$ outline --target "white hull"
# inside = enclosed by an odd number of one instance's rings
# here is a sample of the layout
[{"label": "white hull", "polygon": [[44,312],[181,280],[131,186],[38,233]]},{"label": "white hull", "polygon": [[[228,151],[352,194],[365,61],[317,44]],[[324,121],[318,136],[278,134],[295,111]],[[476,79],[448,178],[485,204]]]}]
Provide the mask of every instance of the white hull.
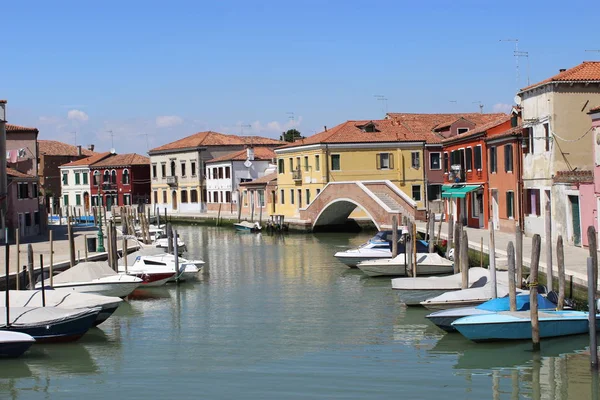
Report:
[{"label": "white hull", "polygon": [[339,252],[334,255],[339,261],[350,267],[355,267],[361,262],[370,260],[381,259],[390,259],[392,255],[391,252],[369,253],[363,253],[365,254],[357,253],[354,254],[346,252]]},{"label": "white hull", "polygon": [[452,290],[459,290],[457,289],[407,289],[403,290],[395,290],[398,294],[400,301],[408,306],[421,306],[421,302],[425,301],[431,298],[436,297],[442,294]]},{"label": "white hull", "polygon": [[[408,275],[406,268],[408,268],[403,265],[389,263],[387,264],[370,264],[366,265],[361,263],[357,267],[367,275],[373,277],[381,276],[410,276],[410,270]],[[424,264],[417,264],[417,276],[428,275],[439,275],[448,274],[453,272],[453,267],[451,266],[430,265]]]},{"label": "white hull", "polygon": [[106,283],[101,282],[97,283],[84,283],[62,284],[53,285],[54,290],[68,292],[90,293],[105,296],[122,298],[127,296],[132,293],[135,289],[139,287],[141,282],[122,282]]}]

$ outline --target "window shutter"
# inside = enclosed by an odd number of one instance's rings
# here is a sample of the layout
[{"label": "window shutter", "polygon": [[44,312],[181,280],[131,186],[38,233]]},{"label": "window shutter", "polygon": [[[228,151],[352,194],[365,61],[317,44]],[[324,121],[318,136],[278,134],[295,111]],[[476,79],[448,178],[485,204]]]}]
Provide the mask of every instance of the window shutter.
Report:
[{"label": "window shutter", "polygon": [[505,172],[508,172],[509,170],[509,157],[510,153],[509,152],[508,146],[504,146],[504,160]]},{"label": "window shutter", "polygon": [[416,161],[415,163],[416,167],[414,168],[419,169],[420,169],[420,153],[415,153],[414,152]]},{"label": "window shutter", "polygon": [[382,154],[378,153],[376,155],[376,167],[377,169],[381,169],[381,155]]},{"label": "window shutter", "polygon": [[540,191],[539,189],[535,191],[536,195],[536,215],[539,216],[541,215],[541,209],[540,200],[541,194],[540,196]]},{"label": "window shutter", "polygon": [[530,189],[526,189],[526,196],[527,208],[526,210],[527,214],[531,214],[532,208],[531,195],[531,191]]},{"label": "window shutter", "polygon": [[393,153],[389,153],[389,169],[394,169],[394,155]]}]

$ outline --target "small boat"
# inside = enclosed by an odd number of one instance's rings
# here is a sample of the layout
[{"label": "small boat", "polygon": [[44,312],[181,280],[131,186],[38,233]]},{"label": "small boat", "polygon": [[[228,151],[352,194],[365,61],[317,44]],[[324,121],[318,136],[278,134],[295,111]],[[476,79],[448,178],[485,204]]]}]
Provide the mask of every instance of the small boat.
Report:
[{"label": "small boat", "polygon": [[[367,275],[372,277],[383,276],[409,276],[412,271],[408,271],[405,262],[405,254],[400,254],[392,259],[380,259],[363,261],[358,263],[357,267],[363,271]],[[417,253],[417,275],[441,275],[453,273],[453,262],[440,256],[436,253]]]},{"label": "small boat", "polygon": [[[486,315],[498,312],[510,310],[510,298],[508,296],[499,298],[493,299],[474,307],[465,307],[455,308],[437,311],[426,316],[426,318],[442,329],[447,332],[452,332],[457,330],[452,326],[452,322],[464,317],[478,315]],[[516,311],[526,311],[530,309],[530,294],[522,294],[516,296]],[[538,294],[538,309],[551,310],[556,309],[556,304],[551,301],[546,297]]]},{"label": "small boat", "polygon": [[[127,259],[128,265],[133,265],[133,264],[138,256],[163,256],[167,259],[171,259],[174,263],[174,255],[165,252],[164,249],[155,247],[147,246],[141,243],[138,244],[140,245],[139,249],[127,255]],[[179,259],[180,264],[183,263],[189,264],[190,263],[195,265],[198,269],[198,270],[202,269],[205,264],[204,260],[197,259],[191,260],[180,256]],[[124,263],[121,258],[120,264]]]},{"label": "small boat", "polygon": [[[400,278],[392,279],[392,289],[397,292],[401,302],[409,306],[420,306],[420,303],[426,300],[440,295],[447,292],[460,290],[462,286],[462,276],[461,273],[443,277],[428,277]],[[480,287],[486,284],[489,279],[489,270],[483,268],[475,267],[468,270],[468,288]],[[499,279],[503,273],[498,273]]]},{"label": "small boat", "polygon": [[[66,309],[86,309],[100,307],[101,309],[94,324],[96,326],[102,323],[112,315],[123,301],[120,297],[110,297],[101,295],[71,291],[57,290],[46,290],[44,294],[45,306]],[[41,290],[10,290],[10,305],[21,307],[38,307],[43,305],[42,294]],[[0,306],[5,306],[5,292],[0,292]]]},{"label": "small boat", "polygon": [[[493,286],[490,282],[481,287],[472,288],[444,293],[436,297],[431,298],[421,302],[420,304],[426,308],[432,310],[441,310],[453,308],[476,306],[492,299],[492,292]],[[503,297],[508,295],[508,286],[503,283],[498,282],[496,283],[497,291],[497,297]],[[529,292],[527,291],[516,289],[517,294],[524,294]]]},{"label": "small boat", "polygon": [[[156,239],[153,243],[154,246],[158,248],[163,249],[163,251],[169,248],[169,239],[164,237],[163,237]],[[178,254],[181,254],[188,250],[187,249],[185,242],[179,237],[177,239],[177,246]]]},{"label": "small boat", "polygon": [[258,222],[254,222],[242,221],[241,222],[233,224],[234,228],[239,231],[248,232],[257,232],[261,231],[262,228]]},{"label": "small boat", "polygon": [[[52,289],[59,291],[71,291],[83,293],[91,293],[105,296],[122,298],[127,296],[142,284],[143,280],[136,277],[118,273],[108,266],[107,262],[104,261],[100,262],[82,262],[67,270],[53,277]],[[50,287],[50,282],[47,278],[43,284]],[[40,288],[42,283],[38,283],[35,288]]]},{"label": "small boat", "polygon": [[166,265],[149,263],[147,264],[141,259],[146,256],[137,256],[132,265],[128,265],[126,269],[124,265],[118,265],[118,269],[120,273],[136,277],[142,279],[143,283],[141,287],[145,288],[150,287],[156,287],[165,285],[169,280],[174,279],[181,275],[181,271],[175,271],[174,268]]},{"label": "small boat", "polygon": [[5,358],[15,358],[19,357],[24,353],[35,343],[35,339],[31,336],[27,334],[19,332],[4,331],[0,331],[0,357]]},{"label": "small boat", "polygon": [[76,310],[62,309],[54,307],[9,307],[10,321],[7,325],[6,307],[0,307],[0,331],[4,330],[25,333],[33,337],[38,342],[65,342],[78,340],[84,334],[93,326],[101,309],[100,307],[89,309],[80,309]]},{"label": "small boat", "polygon": [[[129,264],[130,257],[128,255],[128,272],[142,270],[148,271],[148,273],[152,273],[156,270],[164,271],[168,270],[172,274],[168,281],[183,281],[183,280],[196,278],[200,269],[196,266],[198,261],[194,262],[187,261],[187,260],[178,256],[178,270],[176,269],[175,256],[167,253],[160,253],[162,254],[150,255],[137,255],[131,264]],[[119,272],[125,272],[125,266],[121,263],[119,266]]]},{"label": "small boat", "polygon": [[[524,340],[532,338],[530,311],[505,311],[483,315],[477,315],[461,318],[453,322],[452,326],[468,339],[477,342],[511,340]],[[588,312],[568,310],[564,311],[538,311],[540,338],[548,338],[588,333],[589,327]]]},{"label": "small boat", "polygon": [[[334,254],[337,259],[349,267],[356,267],[359,262],[370,260],[392,258],[392,231],[380,231],[371,239],[357,248],[338,252]],[[429,253],[428,242],[419,239],[416,243],[417,253]],[[398,242],[398,254],[403,254],[405,251],[405,244]],[[397,238],[401,238],[400,232]]]}]

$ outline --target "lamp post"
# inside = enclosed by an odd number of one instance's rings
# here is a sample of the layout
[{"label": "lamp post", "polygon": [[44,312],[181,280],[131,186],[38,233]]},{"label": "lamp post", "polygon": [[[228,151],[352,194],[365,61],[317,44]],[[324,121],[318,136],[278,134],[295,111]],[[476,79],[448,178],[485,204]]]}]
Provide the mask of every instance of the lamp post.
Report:
[{"label": "lamp post", "polygon": [[98,231],[97,235],[98,241],[97,251],[100,252],[105,252],[104,243],[104,237],[102,227],[102,185],[99,181],[98,184],[99,189],[98,196],[99,202],[98,225]]}]

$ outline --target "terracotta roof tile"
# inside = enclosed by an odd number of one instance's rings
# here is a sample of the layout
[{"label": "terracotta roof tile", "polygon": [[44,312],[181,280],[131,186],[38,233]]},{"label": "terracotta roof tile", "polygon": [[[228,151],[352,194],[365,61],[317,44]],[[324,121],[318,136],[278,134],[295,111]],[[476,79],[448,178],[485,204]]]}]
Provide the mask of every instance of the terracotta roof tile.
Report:
[{"label": "terracotta roof tile", "polygon": [[594,178],[593,177],[593,171],[588,171],[582,170],[580,171],[557,171],[556,175],[552,178],[555,183],[592,183]]},{"label": "terracotta roof tile", "polygon": [[598,107],[595,107],[589,110],[589,113],[598,112],[600,112],[600,106],[596,106]]},{"label": "terracotta roof tile", "polygon": [[106,152],[102,153],[98,153],[91,156],[64,164],[59,167],[81,166],[84,166],[93,165],[93,164],[102,160],[109,156],[110,156],[111,152]]},{"label": "terracotta roof tile", "polygon": [[511,116],[504,114],[504,116],[496,119],[496,120],[487,123],[470,130],[468,132],[442,140],[442,143],[449,143],[478,135],[490,129],[507,122],[511,120]]},{"label": "terracotta roof tile", "polygon": [[231,135],[210,131],[197,133],[178,140],[150,150],[150,153],[168,150],[172,150],[210,146],[246,145],[265,146],[263,145],[276,146],[283,144],[281,141],[264,137],[254,136],[243,136]]},{"label": "terracotta roof tile", "polygon": [[276,181],[277,179],[277,172],[276,172],[269,174],[262,177],[249,182],[246,182],[240,183],[240,186],[254,185],[263,184],[267,184],[272,181]]},{"label": "terracotta roof tile", "polygon": [[523,133],[523,126],[519,125],[508,130],[488,137],[484,140],[489,141],[490,141],[507,137],[513,136],[517,137],[522,135]]},{"label": "terracotta roof tile", "polygon": [[27,127],[16,125],[10,124],[6,124],[6,131],[9,132],[32,132],[39,133],[39,129],[32,127]]},{"label": "terracotta roof tile", "polygon": [[[206,161],[206,163],[218,162],[227,161],[245,161],[247,158],[247,148],[239,151],[231,153]],[[272,149],[265,147],[255,147],[254,150],[254,160],[270,160],[277,157],[275,153]]]},{"label": "terracotta roof tile", "polygon": [[[65,156],[78,156],[78,149],[76,146],[57,141],[51,140],[38,140],[39,149],[39,153],[44,155]],[[83,148],[82,149],[82,155],[89,156],[96,154],[96,153]]]},{"label": "terracotta roof tile", "polygon": [[534,84],[521,89],[521,92],[524,91],[553,82],[593,81],[600,81],[600,61],[584,61],[583,63],[559,73],[549,78]]},{"label": "terracotta roof tile", "polygon": [[90,167],[114,167],[119,166],[142,165],[150,165],[150,158],[134,153],[128,154],[113,155],[95,163]]},{"label": "terracotta roof tile", "polygon": [[16,177],[21,178],[35,178],[35,176],[23,173],[12,168],[6,168],[6,172],[8,176]]}]

